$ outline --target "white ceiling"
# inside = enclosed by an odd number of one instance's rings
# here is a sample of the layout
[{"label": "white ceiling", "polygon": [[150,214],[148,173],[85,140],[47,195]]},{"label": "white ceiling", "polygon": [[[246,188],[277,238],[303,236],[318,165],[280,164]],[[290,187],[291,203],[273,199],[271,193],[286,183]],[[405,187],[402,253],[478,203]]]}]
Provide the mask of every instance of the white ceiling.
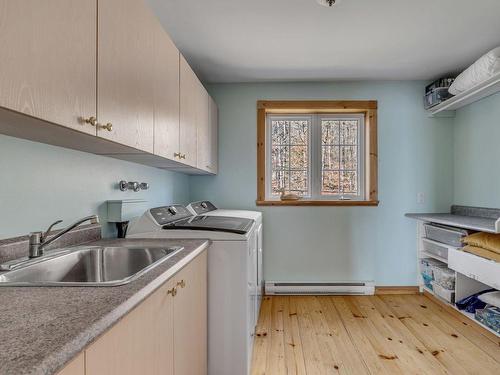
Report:
[{"label": "white ceiling", "polygon": [[325,80],[411,80],[436,78],[465,67],[490,49],[500,45],[500,0],[342,0],[331,9],[318,5],[315,0],[148,0],[167,31],[202,80],[209,82],[231,82]]}]

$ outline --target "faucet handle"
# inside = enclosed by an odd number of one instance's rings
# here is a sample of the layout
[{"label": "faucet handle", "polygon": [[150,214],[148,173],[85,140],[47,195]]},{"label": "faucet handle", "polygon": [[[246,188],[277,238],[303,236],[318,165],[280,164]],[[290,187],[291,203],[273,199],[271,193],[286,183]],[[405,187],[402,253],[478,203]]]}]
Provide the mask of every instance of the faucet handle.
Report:
[{"label": "faucet handle", "polygon": [[49,226],[49,227],[46,231],[46,232],[42,234],[41,239],[42,241],[46,239],[47,236],[55,225],[59,224],[64,221],[62,220],[57,220]]}]

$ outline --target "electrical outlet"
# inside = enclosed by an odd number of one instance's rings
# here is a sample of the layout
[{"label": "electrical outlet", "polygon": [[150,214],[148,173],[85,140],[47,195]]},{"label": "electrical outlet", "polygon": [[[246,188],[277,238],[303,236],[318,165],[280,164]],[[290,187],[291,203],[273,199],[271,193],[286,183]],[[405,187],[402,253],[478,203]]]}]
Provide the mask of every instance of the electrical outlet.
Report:
[{"label": "electrical outlet", "polygon": [[424,192],[420,192],[418,193],[417,194],[417,204],[424,204],[425,202],[425,196]]}]

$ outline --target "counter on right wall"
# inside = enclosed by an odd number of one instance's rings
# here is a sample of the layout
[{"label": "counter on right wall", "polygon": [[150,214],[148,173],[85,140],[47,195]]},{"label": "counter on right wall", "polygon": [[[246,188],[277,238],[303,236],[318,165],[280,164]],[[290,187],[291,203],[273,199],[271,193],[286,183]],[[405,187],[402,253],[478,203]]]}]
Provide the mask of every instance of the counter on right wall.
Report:
[{"label": "counter on right wall", "polygon": [[457,110],[454,120],[454,184],[453,188],[454,194],[453,204],[500,208],[500,93],[491,96]]}]

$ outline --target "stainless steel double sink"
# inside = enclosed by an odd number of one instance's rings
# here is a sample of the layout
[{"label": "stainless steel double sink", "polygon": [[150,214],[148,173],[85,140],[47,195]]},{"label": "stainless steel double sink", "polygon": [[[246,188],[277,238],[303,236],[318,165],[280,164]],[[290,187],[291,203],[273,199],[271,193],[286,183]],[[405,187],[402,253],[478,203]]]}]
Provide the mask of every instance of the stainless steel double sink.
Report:
[{"label": "stainless steel double sink", "polygon": [[31,259],[11,265],[11,270],[0,275],[0,287],[5,286],[114,286],[126,284],[132,281],[168,259],[184,248],[180,246],[160,247],[149,247],[141,248],[137,246],[108,247],[104,246],[86,246],[52,252],[37,258]]}]

